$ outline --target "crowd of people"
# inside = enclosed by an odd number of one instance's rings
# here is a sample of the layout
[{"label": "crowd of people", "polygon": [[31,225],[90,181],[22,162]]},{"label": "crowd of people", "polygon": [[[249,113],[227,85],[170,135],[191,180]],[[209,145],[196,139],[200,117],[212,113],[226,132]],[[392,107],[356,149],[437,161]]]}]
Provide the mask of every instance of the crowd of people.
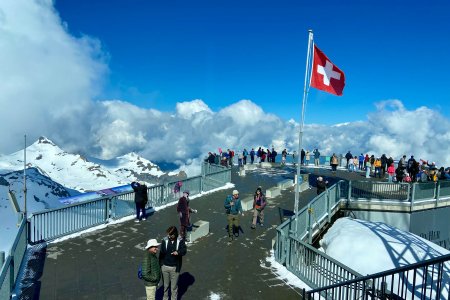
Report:
[{"label": "crowd of people", "polygon": [[353,156],[349,150],[345,156],[346,162],[346,169],[350,172],[359,171],[364,171],[367,179],[372,176],[380,178],[386,178],[386,173],[389,182],[423,182],[443,180],[450,180],[450,167],[445,168],[443,167],[438,168],[435,162],[430,162],[422,159],[416,160],[413,154],[408,160],[406,155],[404,155],[396,162],[391,156],[387,157],[385,153],[380,156],[371,155],[362,153],[358,156]]},{"label": "crowd of people", "polygon": [[[233,166],[233,162],[237,156],[238,166],[246,165],[247,163],[251,164],[265,162],[275,163],[278,155],[276,150],[272,145],[272,149],[260,147],[256,151],[254,147],[249,151],[245,148],[237,154],[235,154],[234,150],[227,149],[227,151],[223,151],[219,147],[219,153],[213,152],[208,152],[208,155],[205,161],[211,164],[219,164],[223,166]],[[315,166],[319,166],[320,156],[320,151],[316,148],[311,152],[307,150],[301,149],[300,158],[301,165],[309,165],[313,158]],[[295,166],[297,158],[298,159],[296,150],[290,153],[284,148],[281,153],[281,164],[285,165],[288,157],[291,157],[291,160]]]}]

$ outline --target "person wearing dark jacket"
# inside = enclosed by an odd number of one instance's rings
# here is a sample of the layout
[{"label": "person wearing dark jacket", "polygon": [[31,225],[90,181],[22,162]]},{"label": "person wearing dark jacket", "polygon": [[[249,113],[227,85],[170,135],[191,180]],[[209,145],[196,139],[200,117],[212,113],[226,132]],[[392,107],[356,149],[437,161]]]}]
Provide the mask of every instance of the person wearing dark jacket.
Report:
[{"label": "person wearing dark jacket", "polygon": [[179,199],[177,206],[177,211],[179,215],[180,221],[180,238],[186,241],[186,231],[187,229],[190,225],[190,215],[191,213],[195,213],[198,211],[190,208],[189,203],[189,191],[187,190],[183,192],[183,196]]},{"label": "person wearing dark jacket", "polygon": [[147,243],[145,250],[142,266],[142,278],[144,281],[145,288],[146,290],[147,300],[154,300],[155,298],[156,289],[161,277],[161,271],[158,259],[156,255],[159,244],[156,239],[150,239]]},{"label": "person wearing dark jacket", "polygon": [[322,177],[319,176],[317,179],[317,195],[319,195],[326,190],[327,185],[328,181],[324,181]]},{"label": "person wearing dark jacket", "polygon": [[166,231],[168,236],[162,240],[159,258],[160,262],[163,279],[164,287],[164,300],[169,300],[169,285],[171,292],[171,300],[177,300],[178,292],[178,280],[180,272],[182,265],[182,258],[187,252],[186,246],[184,240],[178,239],[178,232],[176,226],[170,226]]},{"label": "person wearing dark jacket", "polygon": [[266,198],[264,194],[262,192],[262,188],[259,186],[256,190],[254,195],[253,208],[254,209],[252,223],[251,228],[254,229],[256,228],[257,218],[259,217],[261,226],[264,226],[264,209],[267,204]]},{"label": "person wearing dark jacket", "polygon": [[143,183],[133,182],[132,181],[131,186],[133,189],[135,194],[134,199],[136,207],[136,218],[135,222],[138,222],[142,220],[146,220],[146,216],[145,207],[148,201],[147,188],[147,186]]}]

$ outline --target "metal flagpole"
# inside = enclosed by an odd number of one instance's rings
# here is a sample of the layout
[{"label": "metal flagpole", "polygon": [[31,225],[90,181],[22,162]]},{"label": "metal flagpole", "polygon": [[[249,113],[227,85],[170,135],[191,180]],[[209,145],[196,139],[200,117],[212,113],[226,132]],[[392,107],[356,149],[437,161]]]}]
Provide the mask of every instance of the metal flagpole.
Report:
[{"label": "metal flagpole", "polygon": [[295,225],[295,234],[298,235],[298,213],[299,207],[298,209],[299,203],[299,190],[301,163],[301,158],[302,140],[305,114],[307,98],[309,89],[309,75],[311,60],[310,58],[311,54],[311,46],[313,39],[313,31],[309,30],[308,48],[307,53],[306,63],[305,78],[303,95],[301,116],[300,123],[299,138],[298,149],[297,178],[297,183],[295,189],[295,201],[294,205]]},{"label": "metal flagpole", "polygon": [[24,163],[23,178],[24,182],[23,183],[24,201],[24,217],[27,218],[27,196],[26,179],[26,146],[27,148],[26,139],[26,135],[24,135],[25,146],[24,149]]}]

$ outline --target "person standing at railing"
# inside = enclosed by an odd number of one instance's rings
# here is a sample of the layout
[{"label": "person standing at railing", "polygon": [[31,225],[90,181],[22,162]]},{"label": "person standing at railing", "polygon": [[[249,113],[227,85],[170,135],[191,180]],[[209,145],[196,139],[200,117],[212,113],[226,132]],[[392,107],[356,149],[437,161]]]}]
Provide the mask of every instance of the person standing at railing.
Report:
[{"label": "person standing at railing", "polygon": [[305,165],[308,166],[310,162],[310,151],[306,150],[305,157]]},{"label": "person standing at railing", "polygon": [[314,157],[314,163],[316,167],[318,167],[320,162],[320,153],[317,148],[313,151]]},{"label": "person standing at railing", "polygon": [[377,174],[380,179],[381,177],[381,162],[380,158],[376,158],[374,162],[375,171],[374,173],[374,177],[377,177]]},{"label": "person standing at railing", "polygon": [[393,177],[395,174],[395,167],[393,162],[388,168],[387,170],[388,176],[388,182],[393,182]]},{"label": "person standing at railing", "polygon": [[131,185],[134,191],[135,195],[134,194],[134,199],[136,207],[136,218],[135,222],[139,222],[142,220],[146,220],[146,214],[145,207],[148,201],[147,187],[144,182],[139,183],[137,182],[132,182]]},{"label": "person standing at railing", "polygon": [[364,166],[364,162],[365,158],[362,152],[358,158],[359,165],[358,168],[359,170],[363,170]]},{"label": "person standing at railing", "polygon": [[330,160],[330,164],[332,169],[332,172],[335,173],[337,169],[338,161],[338,159],[335,153],[334,152]]},{"label": "person standing at railing", "polygon": [[252,148],[251,152],[250,150],[250,154],[251,164],[255,163],[254,162],[255,154],[254,148]]},{"label": "person standing at railing", "polygon": [[198,211],[190,208],[189,203],[189,192],[190,191],[186,190],[183,192],[183,196],[179,199],[177,206],[177,211],[179,216],[180,222],[180,238],[184,240],[186,240],[186,231],[187,229],[190,225],[190,215],[191,213],[195,213]]},{"label": "person standing at railing", "polygon": [[365,168],[366,174],[365,173],[365,178],[370,178],[371,168],[371,163],[369,158],[365,163],[366,164]]},{"label": "person standing at railing", "polygon": [[287,152],[285,148],[282,152],[282,160],[281,164],[283,165],[287,164],[286,163]]}]

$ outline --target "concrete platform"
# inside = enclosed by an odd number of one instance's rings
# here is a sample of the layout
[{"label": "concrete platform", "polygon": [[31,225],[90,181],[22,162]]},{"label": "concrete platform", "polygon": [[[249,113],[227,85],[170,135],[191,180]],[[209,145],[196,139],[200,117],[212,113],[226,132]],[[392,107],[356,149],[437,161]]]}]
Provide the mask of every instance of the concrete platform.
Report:
[{"label": "concrete platform", "polygon": [[[301,290],[287,285],[271,271],[270,265],[266,260],[270,255],[272,240],[276,235],[276,226],[280,225],[279,208],[293,210],[294,190],[287,189],[281,196],[271,199],[265,209],[265,226],[250,230],[252,214],[246,211],[240,219],[241,230],[239,235],[232,243],[228,242],[227,221],[223,205],[225,199],[234,189],[238,189],[244,199],[246,195],[252,195],[258,186],[269,187],[275,186],[279,181],[287,179],[285,171],[289,171],[293,180],[295,168],[273,168],[271,176],[261,175],[258,171],[250,172],[244,177],[238,176],[238,168],[233,166],[232,179],[236,187],[226,190],[222,190],[191,200],[191,205],[200,212],[192,215],[193,221],[204,220],[209,222],[209,235],[187,244],[188,252],[184,257],[179,279],[179,295],[182,300],[215,299],[229,300],[234,299],[301,299]],[[64,241],[47,245],[43,271],[37,271],[39,286],[37,298],[28,298],[49,300],[64,299],[93,299],[146,300],[143,282],[137,278],[137,269],[143,258],[144,253],[143,248],[148,239],[155,238],[159,241],[166,235],[165,231],[170,226],[179,226],[179,219],[173,206],[155,212],[145,221],[138,223],[131,221],[120,223]],[[311,175],[311,182],[315,182],[317,176],[322,176],[332,184],[342,179],[361,179],[360,174],[337,170],[336,175],[325,169],[313,169]],[[316,196],[316,189],[308,189],[301,194],[299,207],[303,207]],[[157,293],[157,300],[163,299],[161,287]],[[236,283],[245,287],[236,289]]]},{"label": "concrete platform", "polygon": [[266,194],[265,194],[267,198],[273,198],[278,196],[281,195],[281,189],[278,187],[273,187],[271,188],[270,188],[266,190]]},{"label": "concrete platform", "polygon": [[200,220],[200,221],[195,222],[192,227],[192,231],[189,231],[188,233],[190,243],[191,242],[193,242],[199,239],[200,238],[205,236],[209,234],[209,222]]}]

